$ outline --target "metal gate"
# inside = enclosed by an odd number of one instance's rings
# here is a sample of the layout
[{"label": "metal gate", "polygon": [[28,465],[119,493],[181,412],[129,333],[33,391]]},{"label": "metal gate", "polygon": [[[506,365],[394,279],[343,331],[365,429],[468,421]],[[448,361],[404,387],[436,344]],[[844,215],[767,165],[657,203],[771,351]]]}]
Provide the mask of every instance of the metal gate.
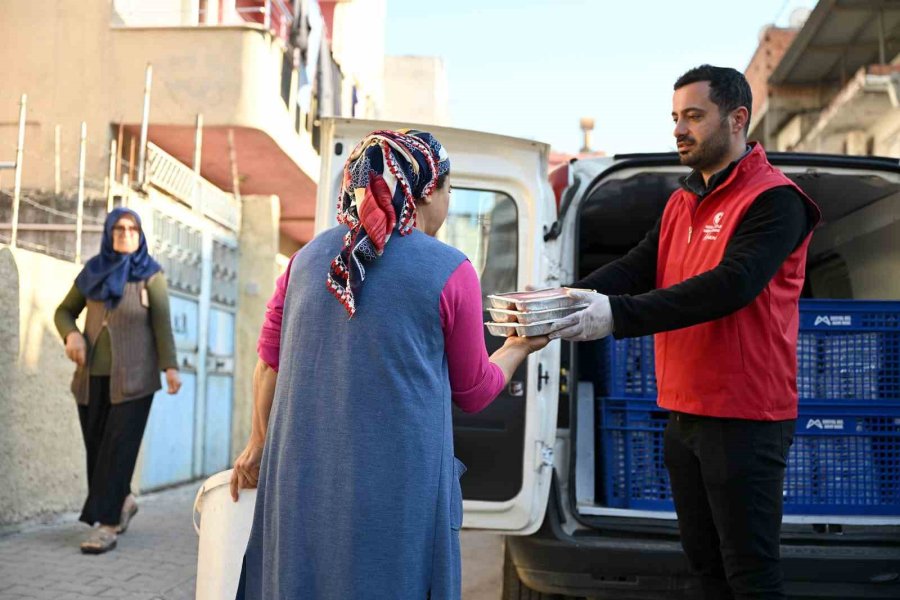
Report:
[{"label": "metal gate", "polygon": [[213,242],[213,263],[211,293],[211,304],[207,342],[204,435],[203,474],[210,474],[228,467],[230,460],[231,422],[233,407],[233,380],[234,364],[235,310],[237,298],[237,248],[220,240]]},{"label": "metal gate", "polygon": [[237,241],[213,224],[192,214],[180,218],[177,210],[163,212],[152,209],[153,254],[163,267],[169,285],[171,317],[182,383],[179,394],[169,395],[164,389],[156,394],[144,437],[139,479],[141,490],[154,489],[212,474],[229,466],[233,399],[233,382],[235,315],[237,300]]}]

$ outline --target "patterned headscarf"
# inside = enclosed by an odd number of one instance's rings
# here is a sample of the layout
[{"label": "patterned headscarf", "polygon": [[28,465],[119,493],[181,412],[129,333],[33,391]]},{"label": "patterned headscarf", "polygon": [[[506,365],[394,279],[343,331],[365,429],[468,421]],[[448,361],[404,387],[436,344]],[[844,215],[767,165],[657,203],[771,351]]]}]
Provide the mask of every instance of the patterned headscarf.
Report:
[{"label": "patterned headscarf", "polygon": [[345,165],[338,205],[337,221],[349,228],[340,254],[332,260],[326,286],[342,304],[352,318],[356,311],[358,296],[366,275],[364,263],[369,263],[380,257],[395,228],[401,236],[409,235],[416,223],[416,201],[426,198],[435,190],[438,178],[450,171],[449,157],[439,142],[429,133],[411,130],[400,131],[380,130],[367,135],[351,152]]}]

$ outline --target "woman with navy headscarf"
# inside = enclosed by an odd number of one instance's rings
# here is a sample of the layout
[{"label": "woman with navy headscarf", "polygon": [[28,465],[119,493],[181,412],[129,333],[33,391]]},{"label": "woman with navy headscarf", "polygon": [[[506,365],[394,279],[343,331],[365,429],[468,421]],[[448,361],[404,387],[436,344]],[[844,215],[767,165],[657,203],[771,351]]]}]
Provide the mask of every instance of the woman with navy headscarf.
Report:
[{"label": "woman with navy headscarf", "polygon": [[461,585],[459,534],[463,514],[460,480],[466,468],[454,456],[451,402],[468,412],[477,412],[492,402],[527,355],[545,346],[548,338],[511,338],[489,358],[485,349],[480,282],[473,266],[461,252],[433,238],[447,217],[450,198],[450,159],[441,144],[427,132],[375,131],[361,141],[347,158],[338,205],[338,227],[325,231],[294,255],[270,302],[258,347],[251,438],[233,470],[232,495],[236,500],[241,488],[258,487],[253,525],[237,595],[239,600],[460,599]]},{"label": "woman with navy headscarf", "polygon": [[[66,356],[77,364],[71,387],[77,403],[87,458],[88,494],[79,520],[95,527],[80,547],[83,553],[99,554],[115,548],[118,534],[124,533],[137,510],[137,504],[130,490],[130,484],[154,393],[161,388],[159,371],[164,371],[169,394],[175,394],[181,386],[169,313],[167,286],[160,266],[149,254],[139,215],[128,208],[116,208],[106,217],[100,252],[86,263],[68,294],[56,311],[55,324],[65,343]],[[75,321],[86,306],[87,312],[83,333],[78,328]]]}]

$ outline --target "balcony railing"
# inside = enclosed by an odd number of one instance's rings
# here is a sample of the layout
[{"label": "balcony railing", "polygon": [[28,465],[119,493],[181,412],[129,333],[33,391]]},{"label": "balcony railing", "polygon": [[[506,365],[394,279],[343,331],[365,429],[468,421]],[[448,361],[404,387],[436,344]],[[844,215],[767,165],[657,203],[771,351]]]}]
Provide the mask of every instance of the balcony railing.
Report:
[{"label": "balcony railing", "polygon": [[147,142],[147,182],[181,202],[193,208],[201,210],[207,217],[232,230],[237,231],[240,225],[240,205],[233,195],[222,190],[207,180],[199,176],[189,167],[164,151],[153,143]]},{"label": "balcony railing", "polygon": [[147,177],[149,182],[179,200],[191,206],[194,205],[195,196],[194,189],[196,184],[197,176],[193,170],[173,157],[166,153],[157,146],[147,142]]},{"label": "balcony railing", "polygon": [[158,8],[149,0],[127,2],[116,2],[114,9],[114,22],[134,27],[161,26],[238,25],[244,23],[255,23],[261,25],[287,43],[294,18],[290,0],[236,0],[229,7],[212,12],[203,6],[209,3],[201,3],[199,8],[195,6],[193,10],[179,7],[167,8]]},{"label": "balcony railing", "polygon": [[234,231],[238,231],[240,227],[241,210],[238,202],[233,195],[222,191],[203,179],[199,188],[199,200],[204,214],[209,218]]},{"label": "balcony railing", "polygon": [[288,41],[293,21],[293,14],[289,7],[281,0],[237,0],[235,11],[245,22],[252,22],[260,24],[284,41]]}]

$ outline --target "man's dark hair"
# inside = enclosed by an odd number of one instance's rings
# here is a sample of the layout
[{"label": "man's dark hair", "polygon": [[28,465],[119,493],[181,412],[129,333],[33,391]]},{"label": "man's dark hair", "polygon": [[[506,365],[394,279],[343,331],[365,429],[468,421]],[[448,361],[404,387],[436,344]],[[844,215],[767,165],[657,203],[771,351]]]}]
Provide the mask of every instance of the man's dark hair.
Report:
[{"label": "man's dark hair", "polygon": [[744,133],[748,133],[752,108],[752,91],[744,75],[733,68],[718,67],[705,64],[685,72],[674,84],[674,91],[693,83],[705,81],[709,82],[710,88],[710,100],[717,105],[723,116],[742,106],[748,110],[748,118]]}]

